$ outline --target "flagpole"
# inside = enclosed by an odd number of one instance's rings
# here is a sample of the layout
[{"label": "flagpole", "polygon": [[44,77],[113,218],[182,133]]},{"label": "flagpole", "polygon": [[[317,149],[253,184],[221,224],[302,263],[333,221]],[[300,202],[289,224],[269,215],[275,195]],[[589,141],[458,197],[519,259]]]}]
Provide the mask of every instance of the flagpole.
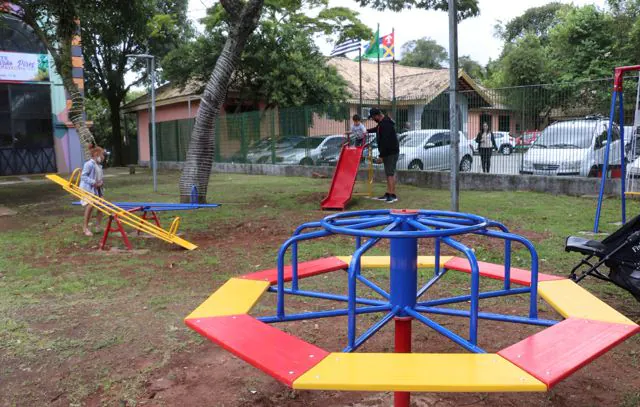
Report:
[{"label": "flagpole", "polygon": [[377,37],[376,39],[378,43],[376,44],[377,48],[377,63],[378,85],[377,89],[378,101],[378,108],[380,108],[380,103],[381,105],[380,98],[381,100],[380,87],[380,45],[379,28],[379,24],[378,22],[377,29]]},{"label": "flagpole", "polygon": [[393,110],[393,117],[397,122],[397,110],[395,80],[396,80],[395,63],[395,28],[392,28],[392,38],[393,42],[392,47],[392,90]]},{"label": "flagpole", "polygon": [[363,100],[362,76],[362,47],[360,47],[359,50],[359,108],[358,115],[362,114]]}]

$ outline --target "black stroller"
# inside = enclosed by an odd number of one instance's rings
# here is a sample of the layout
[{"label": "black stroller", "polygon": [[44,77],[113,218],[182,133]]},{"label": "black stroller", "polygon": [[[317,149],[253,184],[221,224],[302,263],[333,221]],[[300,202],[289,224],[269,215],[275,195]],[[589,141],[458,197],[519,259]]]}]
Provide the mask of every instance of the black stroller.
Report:
[{"label": "black stroller", "polygon": [[[582,237],[571,236],[566,239],[565,252],[578,252],[586,256],[572,269],[570,277],[573,281],[578,282],[590,275],[605,281],[611,282],[628,291],[640,302],[640,216],[637,216],[602,241],[589,240]],[[604,265],[610,269],[607,276],[599,269]]]}]

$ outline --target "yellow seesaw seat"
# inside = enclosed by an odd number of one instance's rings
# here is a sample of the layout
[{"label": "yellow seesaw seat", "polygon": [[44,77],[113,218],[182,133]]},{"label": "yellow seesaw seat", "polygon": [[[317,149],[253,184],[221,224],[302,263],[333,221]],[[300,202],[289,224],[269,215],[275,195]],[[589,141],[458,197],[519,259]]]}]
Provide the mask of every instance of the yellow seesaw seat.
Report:
[{"label": "yellow seesaw seat", "polygon": [[75,169],[68,180],[67,180],[55,174],[47,174],[46,178],[60,185],[66,191],[89,204],[108,216],[117,216],[122,223],[142,232],[149,234],[166,242],[178,245],[188,250],[195,250],[197,246],[175,235],[178,223],[172,224],[171,231],[167,231],[153,224],[130,212],[123,209],[104,199],[84,190],[78,186],[81,174],[79,169]]}]

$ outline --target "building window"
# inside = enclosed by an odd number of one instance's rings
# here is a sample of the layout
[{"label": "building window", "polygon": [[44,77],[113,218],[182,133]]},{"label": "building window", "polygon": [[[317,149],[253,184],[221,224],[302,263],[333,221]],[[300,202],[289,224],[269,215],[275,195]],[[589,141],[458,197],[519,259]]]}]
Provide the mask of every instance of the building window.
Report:
[{"label": "building window", "polygon": [[498,127],[499,127],[498,131],[505,132],[510,132],[510,116],[508,115],[500,115],[498,119]]},{"label": "building window", "polygon": [[50,92],[49,86],[43,85],[0,84],[0,147],[32,148],[53,147],[53,134]]}]

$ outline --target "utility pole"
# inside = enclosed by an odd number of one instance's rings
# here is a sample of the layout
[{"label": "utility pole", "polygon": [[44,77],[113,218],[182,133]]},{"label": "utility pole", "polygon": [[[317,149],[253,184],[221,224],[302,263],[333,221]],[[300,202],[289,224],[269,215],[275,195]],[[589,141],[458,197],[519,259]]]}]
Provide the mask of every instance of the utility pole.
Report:
[{"label": "utility pole", "polygon": [[448,0],[449,26],[449,50],[450,90],[449,94],[450,110],[450,122],[451,152],[450,157],[451,161],[450,166],[451,211],[459,212],[459,165],[460,161],[459,156],[459,131],[460,123],[458,123],[458,96],[457,92],[458,86],[458,44],[457,21],[457,7],[456,0]]},{"label": "utility pole", "polygon": [[151,128],[152,149],[151,154],[151,162],[153,178],[153,191],[157,193],[157,155],[156,132],[156,123],[155,112],[156,108],[155,95],[155,58],[153,55],[143,54],[130,54],[125,56],[129,58],[139,58],[146,59],[150,65],[149,72],[150,70],[151,88],[150,90],[151,100],[150,114]]}]

